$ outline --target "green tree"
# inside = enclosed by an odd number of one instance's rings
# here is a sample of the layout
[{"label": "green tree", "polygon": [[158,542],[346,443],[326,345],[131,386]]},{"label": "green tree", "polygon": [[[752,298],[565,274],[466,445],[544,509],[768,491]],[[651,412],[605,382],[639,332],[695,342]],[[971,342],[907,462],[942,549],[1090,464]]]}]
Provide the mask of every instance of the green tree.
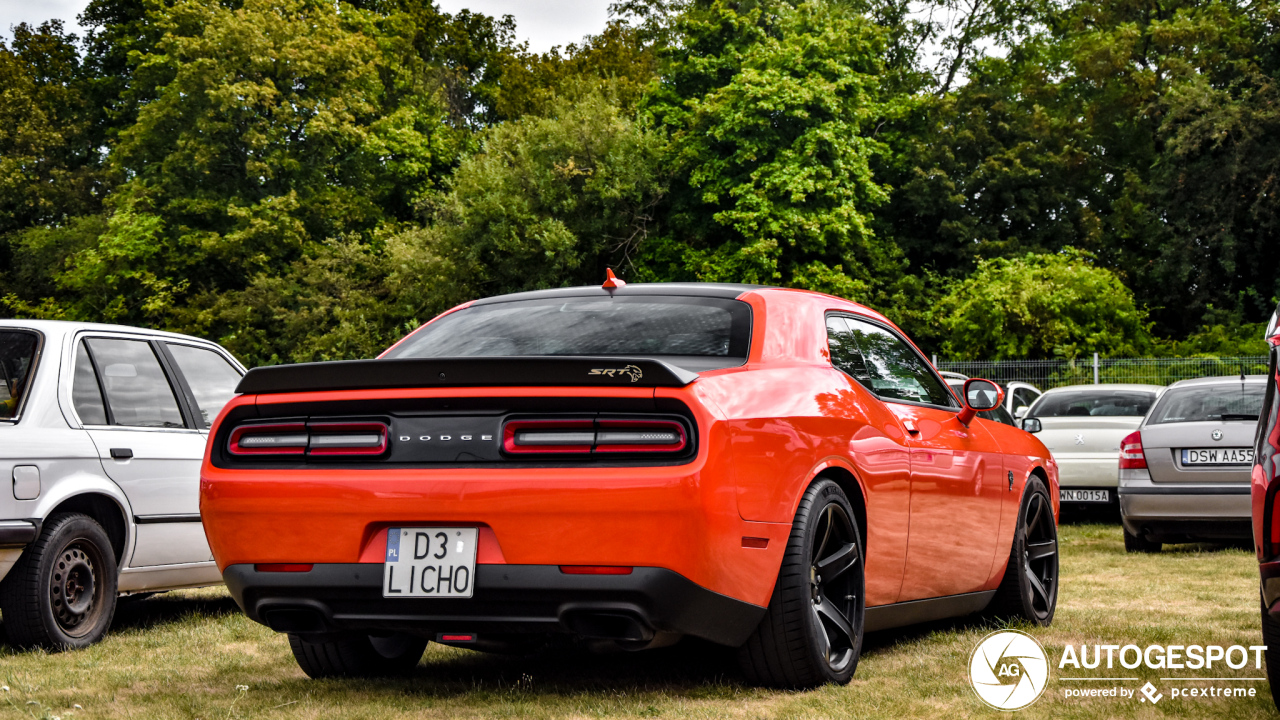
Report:
[{"label": "green tree", "polygon": [[674,22],[675,41],[661,53],[662,74],[643,107],[670,136],[670,165],[675,172],[663,237],[644,250],[645,275],[652,278],[813,285],[857,295],[882,272],[896,271],[893,247],[875,237],[870,225],[871,211],[886,200],[885,188],[873,179],[868,161],[884,147],[873,138],[876,124],[889,111],[879,88],[880,55],[884,48],[883,33],[850,6],[833,2],[735,2],[699,0]]},{"label": "green tree", "polygon": [[934,316],[945,337],[942,346],[946,357],[960,360],[1077,357],[1091,352],[1119,356],[1143,355],[1150,345],[1145,311],[1136,305],[1132,294],[1113,272],[1094,264],[1090,255],[1070,249],[1058,254],[1035,254],[979,261],[976,271],[963,280],[955,281],[937,305]]},{"label": "green tree", "polygon": [[394,272],[390,283],[412,319],[423,320],[455,303],[493,294],[601,282],[607,267],[627,267],[650,232],[655,207],[666,191],[668,171],[663,165],[663,136],[626,116],[608,93],[596,92],[575,102],[563,101],[546,117],[530,116],[493,127],[483,135],[481,151],[465,159],[451,179],[449,193],[434,207],[428,227],[409,231],[389,242]]}]

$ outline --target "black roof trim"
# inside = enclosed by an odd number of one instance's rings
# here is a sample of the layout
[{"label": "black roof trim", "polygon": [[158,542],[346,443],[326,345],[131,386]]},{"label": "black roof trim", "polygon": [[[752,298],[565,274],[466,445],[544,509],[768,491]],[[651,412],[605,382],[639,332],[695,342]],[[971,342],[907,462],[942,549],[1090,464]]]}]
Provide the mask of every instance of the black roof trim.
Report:
[{"label": "black roof trim", "polygon": [[440,387],[515,386],[660,387],[683,387],[695,381],[698,375],[657,359],[625,357],[538,356],[533,357],[418,358],[324,362],[254,368],[243,377],[236,389],[240,394],[261,394],[341,390]]},{"label": "black roof trim", "polygon": [[658,296],[712,297],[734,299],[748,291],[767,288],[772,286],[726,283],[634,283],[618,288],[611,293],[599,286],[581,286],[524,292],[483,298],[473,302],[473,306],[528,300],[535,300],[562,297]]}]

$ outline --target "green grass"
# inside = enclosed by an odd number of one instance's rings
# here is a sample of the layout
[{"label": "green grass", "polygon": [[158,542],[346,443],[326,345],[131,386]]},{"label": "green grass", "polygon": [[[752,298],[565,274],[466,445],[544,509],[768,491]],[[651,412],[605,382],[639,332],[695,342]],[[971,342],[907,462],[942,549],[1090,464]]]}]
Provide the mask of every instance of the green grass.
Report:
[{"label": "green grass", "polygon": [[[739,677],[730,654],[708,646],[681,646],[638,654],[505,657],[431,646],[414,676],[396,681],[311,681],[298,670],[284,638],[244,618],[222,588],[171,593],[122,605],[113,631],[103,643],[84,651],[50,654],[0,648],[0,718],[308,718],[483,717],[854,718],[1001,717],[978,701],[966,680],[966,664],[977,641],[993,629],[976,623],[953,622],[871,635],[852,684],[803,692],[781,692],[747,687]],[[1054,669],[1044,697],[1017,717],[1092,718],[1133,717],[1275,717],[1266,682],[1231,684],[1259,689],[1257,698],[1224,700],[1172,699],[1159,671],[1131,671],[1160,685],[1166,696],[1156,707],[1135,700],[1063,698],[1056,661],[1066,643],[1260,645],[1256,564],[1248,551],[1214,546],[1176,546],[1154,556],[1125,555],[1118,526],[1083,525],[1062,527],[1062,579],[1057,616],[1051,629],[1024,628],[1047,647]],[[1261,676],[1252,667],[1227,675]]]}]

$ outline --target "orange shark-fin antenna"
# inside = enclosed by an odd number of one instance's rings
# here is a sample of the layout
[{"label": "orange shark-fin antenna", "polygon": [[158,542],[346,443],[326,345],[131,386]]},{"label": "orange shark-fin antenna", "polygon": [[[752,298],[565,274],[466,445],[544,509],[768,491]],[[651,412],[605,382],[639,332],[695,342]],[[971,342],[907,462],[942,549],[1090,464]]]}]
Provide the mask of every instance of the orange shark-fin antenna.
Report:
[{"label": "orange shark-fin antenna", "polygon": [[626,282],[616,277],[612,269],[607,268],[606,271],[607,275],[606,279],[602,285],[602,288],[611,291],[626,285]]}]

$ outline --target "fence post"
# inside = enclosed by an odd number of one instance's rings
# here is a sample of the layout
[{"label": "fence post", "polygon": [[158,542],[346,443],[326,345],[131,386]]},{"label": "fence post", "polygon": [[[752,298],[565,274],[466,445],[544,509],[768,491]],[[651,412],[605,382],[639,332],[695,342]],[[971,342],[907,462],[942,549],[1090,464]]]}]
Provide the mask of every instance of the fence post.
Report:
[{"label": "fence post", "polygon": [[937,356],[935,352],[933,355],[932,353],[932,362],[935,368],[936,368],[938,364],[937,360]]},{"label": "fence post", "polygon": [[1093,353],[1093,368],[1094,384],[1099,384],[1100,379],[1099,368],[1099,356],[1097,352]]}]

